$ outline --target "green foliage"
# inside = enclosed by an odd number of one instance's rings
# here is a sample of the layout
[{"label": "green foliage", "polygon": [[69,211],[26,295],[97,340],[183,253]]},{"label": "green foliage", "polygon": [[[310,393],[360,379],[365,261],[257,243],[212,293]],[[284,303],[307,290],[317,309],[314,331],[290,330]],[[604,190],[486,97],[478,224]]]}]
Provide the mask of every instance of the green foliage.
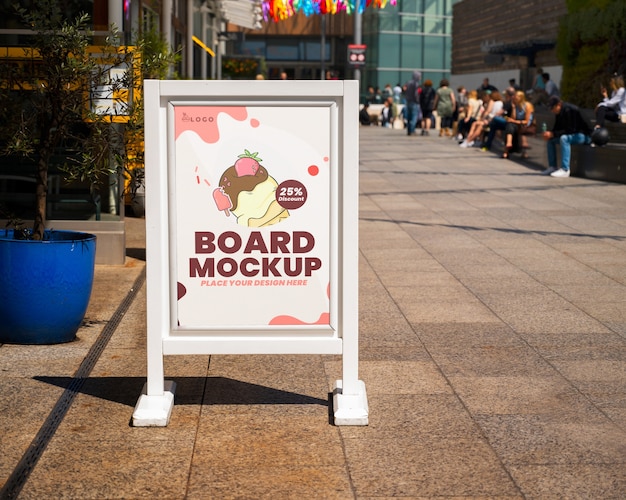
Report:
[{"label": "green foliage", "polygon": [[267,71],[265,60],[261,58],[231,56],[222,58],[222,75],[224,78],[235,79],[254,79],[258,73],[259,74],[266,75]]},{"label": "green foliage", "polygon": [[578,53],[574,64],[566,70],[564,65],[564,75],[561,86],[561,92],[565,99],[582,107],[589,108],[594,108],[600,98],[600,88],[603,83],[606,86],[605,68],[607,47],[607,42],[600,45],[590,45],[581,47]]},{"label": "green foliage", "polygon": [[171,48],[167,42],[157,30],[154,28],[135,35],[134,44],[135,50],[140,56],[141,79],[164,79],[168,77],[171,67],[178,63],[181,57],[179,52],[173,52]]},{"label": "green foliage", "polygon": [[102,127],[103,117],[93,112],[90,103],[91,91],[103,83],[113,62],[103,65],[90,55],[89,17],[82,13],[72,20],[65,20],[58,1],[36,0],[29,10],[16,6],[16,10],[24,25],[33,31],[30,47],[25,48],[22,60],[16,64],[14,60],[0,64],[0,97],[3,103],[0,113],[0,138],[2,142],[2,153],[30,159],[36,163],[36,212],[33,231],[34,239],[42,239],[45,221],[48,171],[60,147],[74,151],[64,168],[80,170],[78,176],[95,184],[99,178],[111,170],[105,159],[107,155],[107,142],[101,139],[108,132]]},{"label": "green foliage", "polygon": [[125,106],[124,113],[127,117],[122,137],[120,139],[122,146],[115,155],[117,166],[123,171],[128,183],[126,191],[134,196],[137,190],[144,182],[144,113],[143,80],[148,79],[167,79],[171,70],[180,60],[180,53],[173,51],[167,42],[155,28],[134,34],[133,47],[124,49],[132,55],[140,72],[127,71],[125,84],[132,92],[132,97]]},{"label": "green foliage", "polygon": [[[92,45],[88,14],[82,14],[69,21],[62,14],[60,0],[35,0],[29,9],[15,7],[25,26],[33,31],[30,47],[24,49],[18,62],[15,57],[0,62],[0,154],[29,159],[37,164],[36,181],[37,206],[33,234],[34,238],[41,238],[45,222],[48,171],[53,165],[64,174],[66,180],[82,180],[94,188],[111,174],[143,165],[143,78],[164,78],[179,58],[156,31],[149,31],[135,36],[136,47],[119,46],[122,36],[113,28],[103,47],[99,47],[96,54]],[[59,160],[59,152],[65,152],[63,159]]]},{"label": "green foliage", "polygon": [[568,14],[561,20],[557,44],[557,54],[563,66],[562,94],[565,99],[584,107],[594,107],[600,97],[599,92],[600,84],[606,85],[611,75],[616,72],[623,73],[626,69],[626,42],[623,35],[626,31],[626,3],[622,0],[567,0]]}]

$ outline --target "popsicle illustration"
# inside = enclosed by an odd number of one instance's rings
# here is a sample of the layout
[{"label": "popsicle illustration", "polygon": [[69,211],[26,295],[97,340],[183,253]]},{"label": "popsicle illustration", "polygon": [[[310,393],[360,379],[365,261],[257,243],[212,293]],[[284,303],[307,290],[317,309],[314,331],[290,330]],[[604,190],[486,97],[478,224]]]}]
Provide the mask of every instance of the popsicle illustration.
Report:
[{"label": "popsicle illustration", "polygon": [[216,188],[213,192],[213,197],[215,202],[217,206],[220,211],[224,211],[226,216],[230,216],[230,209],[233,207],[232,202],[228,194],[224,193],[223,188]]}]

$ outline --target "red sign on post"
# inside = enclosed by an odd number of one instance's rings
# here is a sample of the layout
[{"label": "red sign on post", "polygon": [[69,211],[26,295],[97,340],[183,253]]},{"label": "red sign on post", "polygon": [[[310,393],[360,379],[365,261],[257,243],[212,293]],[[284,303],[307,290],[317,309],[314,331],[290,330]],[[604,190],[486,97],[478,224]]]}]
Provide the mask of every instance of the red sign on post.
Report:
[{"label": "red sign on post", "polygon": [[365,66],[366,60],[366,50],[367,46],[363,44],[349,44],[348,47],[348,63],[352,68],[357,68]]}]

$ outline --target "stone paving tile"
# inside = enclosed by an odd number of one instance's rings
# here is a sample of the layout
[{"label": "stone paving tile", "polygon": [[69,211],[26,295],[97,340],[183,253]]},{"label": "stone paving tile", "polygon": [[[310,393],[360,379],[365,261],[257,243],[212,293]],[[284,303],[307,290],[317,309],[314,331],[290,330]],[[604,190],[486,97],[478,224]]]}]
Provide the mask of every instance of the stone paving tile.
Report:
[{"label": "stone paving tile", "polygon": [[565,498],[589,499],[597,498],[617,500],[623,498],[626,494],[626,468],[618,468],[602,465],[541,465],[529,464],[510,467],[511,475],[520,488],[526,498],[552,498],[556,497]]},{"label": "stone paving tile", "polygon": [[[621,363],[626,355],[626,339],[614,332],[606,332],[604,333],[595,333],[541,334],[524,335],[525,341],[547,362],[556,369],[561,370],[560,366],[567,368],[572,366],[576,367],[579,362],[586,363],[597,360],[602,362],[613,361]],[[565,375],[567,371],[561,373]]]},{"label": "stone paving tile", "polygon": [[393,441],[393,447],[388,439],[345,439],[344,446],[357,498],[382,496],[399,497],[436,497],[440,496],[481,497],[517,496],[519,491],[487,443],[481,439],[464,439],[455,436],[449,439],[439,437],[416,439],[410,437],[398,436]]},{"label": "stone paving tile", "polygon": [[490,444],[506,465],[517,465],[532,464],[536,465],[593,464],[626,464],[626,452],[625,433],[599,413],[583,412],[558,415],[513,415],[477,416],[476,421],[485,434]]},{"label": "stone paving tile", "polygon": [[[83,333],[86,328],[82,328],[76,341],[68,343],[53,345],[24,346],[16,345],[4,345],[0,351],[0,371],[3,377],[35,377],[41,375],[71,377],[78,368],[89,350],[90,344]],[[97,327],[99,334],[101,328]]]},{"label": "stone paving tile", "polygon": [[119,440],[102,440],[85,442],[80,439],[72,439],[66,435],[58,439],[53,439],[22,491],[19,499],[66,498],[82,499],[125,498],[142,499],[165,498],[172,499],[185,497],[188,479],[187,474],[171,473],[175,471],[189,470],[193,445],[193,440],[171,442],[145,441],[140,444]]},{"label": "stone paving tile", "polygon": [[486,377],[509,376],[523,376],[534,377],[549,376],[554,373],[554,368],[550,365],[540,356],[526,346],[512,347],[489,346],[473,347],[467,347],[461,352],[456,347],[438,348],[429,345],[429,352],[440,368],[447,376]]},{"label": "stone paving tile", "polygon": [[[11,475],[15,467],[29,447],[33,438],[37,433],[42,422],[38,420],[33,418],[23,424],[20,424],[16,429],[10,428],[12,424],[8,426],[2,424],[0,435],[0,448],[2,452],[0,459],[0,489],[4,486]],[[7,420],[14,418],[6,413],[3,415]]]},{"label": "stone paving tile", "polygon": [[365,343],[361,342],[359,352],[359,359],[364,362],[367,361],[378,361],[393,360],[402,362],[407,361],[418,361],[420,362],[431,361],[431,356],[417,340],[415,344],[408,344],[405,342],[397,343],[392,345],[386,344],[382,346],[376,343]]},{"label": "stone paving tile", "polygon": [[473,323],[467,322],[459,322],[457,323],[425,323],[415,325],[417,335],[429,351],[436,352],[443,349],[458,349],[462,353],[465,349],[476,348],[517,348],[524,347],[525,343],[509,326],[499,322],[477,322]]},{"label": "stone paving tile", "polygon": [[349,478],[345,467],[337,462],[337,457],[343,454],[337,428],[328,425],[324,407],[314,414],[302,414],[289,411],[285,422],[283,407],[275,405],[250,413],[255,407],[249,407],[247,413],[225,412],[213,407],[203,414],[198,428],[191,472],[191,485],[188,498],[300,498],[310,495],[326,498],[351,498],[352,493]]},{"label": "stone paving tile", "polygon": [[480,440],[485,439],[482,431],[465,409],[456,395],[450,393],[420,394],[407,394],[400,395],[390,394],[370,394],[368,398],[371,411],[368,427],[357,427],[345,426],[339,428],[341,435],[344,439],[389,439],[391,443],[397,438],[405,440],[412,439],[416,440],[457,439],[473,439]]},{"label": "stone paving tile", "polygon": [[305,498],[322,498],[332,500],[349,500],[355,497],[348,474],[342,465],[319,466],[276,466],[270,467],[254,466],[249,468],[225,465],[210,468],[194,464],[191,469],[190,486],[184,498],[203,500],[208,498],[231,499],[238,499],[242,498],[299,500]]},{"label": "stone paving tile", "polygon": [[227,464],[233,467],[243,468],[266,467],[327,467],[336,465],[336,457],[342,453],[337,428],[327,425],[327,420],[317,415],[290,414],[288,420],[289,426],[277,419],[274,412],[265,412],[256,416],[210,412],[202,414],[199,424],[194,453],[194,462],[202,463],[205,468],[221,467]]},{"label": "stone paving tile", "polygon": [[485,376],[477,377],[455,376],[448,377],[455,392],[461,399],[469,411],[474,414],[515,415],[555,414],[560,415],[579,409],[586,410],[592,407],[591,403],[581,395],[579,391],[555,372],[553,376],[538,377],[520,376]]},{"label": "stone paving tile", "polygon": [[[359,364],[360,378],[365,382],[368,395],[381,394],[395,394],[399,395],[414,394],[448,394],[452,392],[445,379],[431,360],[425,361],[364,361]],[[341,361],[326,361],[325,369],[330,384],[341,377]]]}]

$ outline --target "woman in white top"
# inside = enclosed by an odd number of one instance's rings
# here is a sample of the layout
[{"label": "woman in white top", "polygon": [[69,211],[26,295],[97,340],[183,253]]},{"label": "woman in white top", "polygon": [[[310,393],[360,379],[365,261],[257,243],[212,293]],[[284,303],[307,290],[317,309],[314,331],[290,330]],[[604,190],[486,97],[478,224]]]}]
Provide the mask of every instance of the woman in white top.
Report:
[{"label": "woman in white top", "polygon": [[478,94],[476,90],[471,90],[468,94],[468,101],[464,109],[460,114],[457,126],[457,139],[460,143],[469,134],[471,126],[480,116],[482,105],[482,100],[478,98]]},{"label": "woman in white top", "polygon": [[490,94],[486,93],[483,97],[483,111],[480,117],[473,122],[471,126],[470,131],[465,141],[460,144],[461,147],[472,147],[476,140],[480,138],[484,130],[489,124],[493,117],[500,113],[503,105],[502,97],[498,91],[495,91]]},{"label": "woman in white top", "polygon": [[626,116],[626,91],[624,87],[624,81],[622,76],[615,76],[610,79],[611,95],[609,98],[607,88],[602,88],[603,99],[596,107],[595,113],[596,115],[596,124],[595,128],[600,128],[604,126],[605,120],[614,122],[618,122],[621,116]]}]

